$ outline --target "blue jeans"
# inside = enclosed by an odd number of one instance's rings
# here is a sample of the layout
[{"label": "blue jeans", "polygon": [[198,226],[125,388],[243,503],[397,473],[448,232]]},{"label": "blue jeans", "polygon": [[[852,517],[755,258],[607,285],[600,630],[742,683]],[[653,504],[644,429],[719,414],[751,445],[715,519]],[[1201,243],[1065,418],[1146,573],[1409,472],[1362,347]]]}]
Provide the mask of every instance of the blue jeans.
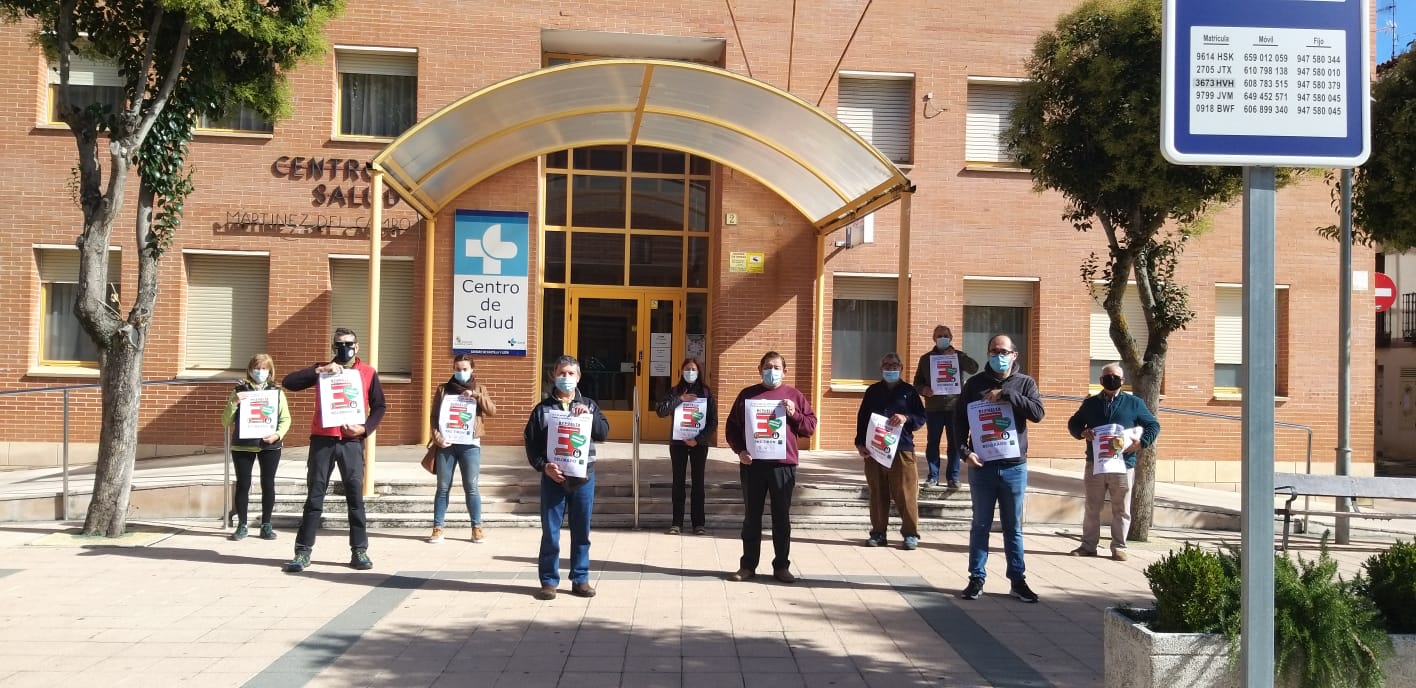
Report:
[{"label": "blue jeans", "polygon": [[970,467],[969,481],[973,512],[969,543],[969,560],[968,571],[971,578],[985,579],[990,533],[994,519],[995,504],[1001,517],[1004,551],[1007,564],[1006,575],[1010,581],[1022,581],[1025,576],[1024,549],[1021,528],[1025,492],[1027,484],[1027,462],[1006,466],[1002,461],[986,462],[982,468]]},{"label": "blue jeans", "polygon": [[570,579],[572,583],[587,583],[589,574],[590,526],[595,484],[595,474],[592,466],[587,476],[588,481],[568,493],[562,486],[543,474],[541,478],[540,507],[542,536],[538,560],[539,579],[542,585],[557,586],[560,580],[559,568],[560,534],[563,521],[568,517],[571,540],[570,563]]},{"label": "blue jeans", "polygon": [[467,509],[472,525],[476,526],[481,525],[481,501],[478,489],[478,480],[480,468],[480,445],[454,445],[438,449],[436,465],[437,473],[437,490],[435,496],[435,504],[434,525],[440,527],[444,524],[449,501],[451,486],[455,469],[460,468]]},{"label": "blue jeans", "polygon": [[940,477],[941,453],[940,446],[941,438],[946,440],[943,455],[946,461],[945,481],[959,481],[961,462],[958,452],[953,423],[953,416],[951,412],[944,411],[926,413],[927,429],[926,456],[928,467],[928,482],[937,482]]}]

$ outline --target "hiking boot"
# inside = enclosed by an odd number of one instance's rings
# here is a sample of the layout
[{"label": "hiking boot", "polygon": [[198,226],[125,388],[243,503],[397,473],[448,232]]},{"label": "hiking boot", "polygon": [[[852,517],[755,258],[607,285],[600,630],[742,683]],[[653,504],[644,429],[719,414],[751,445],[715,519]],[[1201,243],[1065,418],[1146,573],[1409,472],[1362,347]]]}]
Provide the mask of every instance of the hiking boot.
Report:
[{"label": "hiking boot", "polygon": [[671,535],[677,535],[681,534],[681,526],[677,525],[672,525],[666,530],[666,534]]},{"label": "hiking boot", "polygon": [[872,533],[867,541],[866,545],[869,547],[881,547],[886,546],[887,542],[886,536],[881,533]]},{"label": "hiking boot", "polygon": [[970,577],[967,586],[959,595],[962,599],[971,600],[978,599],[981,595],[984,585],[984,579],[980,577]]},{"label": "hiking boot", "polygon": [[484,542],[484,533],[483,528],[479,525],[472,526],[471,538],[471,542],[479,544]]},{"label": "hiking boot", "polygon": [[947,489],[959,489],[960,485],[959,480],[952,479],[947,481]]},{"label": "hiking boot", "polygon": [[444,541],[444,535],[443,528],[439,526],[434,526],[430,535],[427,541],[430,543],[440,543]]},{"label": "hiking boot", "polygon": [[707,530],[705,526],[695,526],[693,530],[694,534],[700,536],[707,534]]},{"label": "hiking boot", "polygon": [[368,556],[365,549],[361,548],[357,548],[352,550],[350,563],[350,567],[359,570],[370,570],[373,566],[372,561]]},{"label": "hiking boot", "polygon": [[284,572],[296,573],[301,572],[310,566],[311,561],[310,552],[297,552],[294,558],[284,565]]},{"label": "hiking boot", "polygon": [[1083,547],[1079,547],[1069,552],[1070,556],[1085,557],[1093,557],[1097,556],[1097,552],[1094,550],[1089,550]]},{"label": "hiking boot", "polygon": [[755,577],[755,571],[745,568],[740,568],[739,570],[729,575],[728,580],[736,582],[741,582],[750,580]]},{"label": "hiking boot", "polygon": [[780,582],[786,584],[791,584],[796,581],[796,577],[786,568],[774,570],[773,577]]},{"label": "hiking boot", "polygon": [[918,546],[919,540],[919,536],[905,536],[903,539],[902,549],[907,550],[916,550]]},{"label": "hiking boot", "polygon": [[274,540],[278,538],[273,528],[273,524],[269,523],[263,523],[260,532],[260,537],[265,540]]},{"label": "hiking boot", "polygon": [[1026,603],[1036,603],[1039,599],[1037,595],[1032,591],[1024,580],[1012,581],[1010,595]]},{"label": "hiking boot", "polygon": [[534,594],[535,599],[545,601],[554,600],[557,595],[556,587],[551,585],[542,585]]},{"label": "hiking boot", "polygon": [[238,541],[244,539],[248,534],[248,527],[246,523],[241,523],[236,528],[234,532],[230,535],[229,539],[233,541]]},{"label": "hiking boot", "polygon": [[1116,561],[1127,561],[1129,557],[1125,548],[1112,549],[1112,558]]},{"label": "hiking boot", "polygon": [[584,598],[593,598],[596,594],[596,589],[587,582],[580,583],[573,583],[571,590],[572,594]]}]

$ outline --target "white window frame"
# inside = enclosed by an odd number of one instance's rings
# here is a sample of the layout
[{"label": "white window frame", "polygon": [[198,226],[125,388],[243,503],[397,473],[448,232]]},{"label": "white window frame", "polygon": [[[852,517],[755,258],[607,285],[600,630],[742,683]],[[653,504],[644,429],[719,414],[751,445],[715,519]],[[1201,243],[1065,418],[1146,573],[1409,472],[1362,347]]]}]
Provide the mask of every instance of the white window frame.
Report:
[{"label": "white window frame", "polygon": [[335,140],[391,141],[397,138],[397,134],[391,136],[348,133],[343,130],[343,99],[345,87],[344,74],[371,74],[393,76],[408,76],[414,79],[414,100],[412,104],[413,113],[407,127],[411,127],[418,122],[417,85],[419,54],[418,48],[360,46],[352,45],[335,45],[335,83],[333,129],[332,135]]},{"label": "white window frame", "polygon": [[[414,293],[417,277],[413,258],[405,256],[382,256],[379,340],[373,344],[378,348],[378,361],[381,378],[390,377],[397,379],[410,378],[414,362],[412,346],[414,303],[418,296]],[[334,328],[345,327],[354,329],[360,342],[368,342],[368,255],[331,254],[329,258],[330,296],[329,315],[331,332]],[[391,276],[394,270],[408,270],[407,286],[401,293]],[[337,276],[336,264],[344,266],[356,272],[345,277]],[[358,294],[356,304],[341,303],[340,298],[348,298],[350,290]],[[349,280],[342,286],[338,282]]]},{"label": "white window frame", "polygon": [[[226,251],[187,249],[182,252],[185,290],[184,296],[183,365],[182,376],[221,376],[228,372],[243,371],[251,356],[268,351],[270,276],[269,253],[264,251]],[[230,284],[230,299],[223,299],[220,294],[207,292],[206,286],[194,286],[193,277],[199,275],[205,282]],[[213,320],[204,319],[203,314],[209,311],[215,315]]]},{"label": "white window frame", "polygon": [[[836,118],[897,165],[910,165],[914,163],[914,113],[915,73],[842,71],[838,75],[838,98]],[[877,120],[886,121],[889,125],[880,131],[875,127]],[[903,87],[903,95],[892,90]]]},{"label": "white window frame", "polygon": [[1000,138],[1011,122],[1011,111],[1021,93],[1021,87],[1029,80],[1021,78],[1002,77],[968,76],[966,89],[965,162],[967,168],[999,169],[1013,171],[1022,169],[1005,148]]}]

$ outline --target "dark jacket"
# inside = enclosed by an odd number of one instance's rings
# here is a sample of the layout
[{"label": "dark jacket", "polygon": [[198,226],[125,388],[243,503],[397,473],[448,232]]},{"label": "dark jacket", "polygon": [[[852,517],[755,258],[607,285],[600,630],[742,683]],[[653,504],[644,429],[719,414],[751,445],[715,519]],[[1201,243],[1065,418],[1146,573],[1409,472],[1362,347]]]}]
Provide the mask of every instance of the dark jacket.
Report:
[{"label": "dark jacket", "polygon": [[857,414],[856,431],[854,443],[857,448],[865,447],[866,434],[872,412],[887,417],[897,413],[903,414],[906,418],[897,447],[897,451],[914,451],[912,432],[925,425],[925,407],[919,394],[909,384],[897,383],[893,386],[883,381],[879,381],[867,388]]},{"label": "dark jacket", "polygon": [[[946,353],[935,347],[920,357],[913,380],[914,389],[923,396],[925,391],[932,388],[929,366],[931,356]],[[928,413],[952,413],[956,408],[959,395],[935,395],[924,397],[925,408]],[[976,374],[979,370],[979,363],[961,350],[953,349],[958,355],[960,366],[963,373],[969,375]]]},{"label": "dark jacket", "polygon": [[[1129,393],[1120,392],[1109,401],[1103,391],[1085,399],[1068,421],[1068,430],[1074,438],[1081,439],[1085,430],[1115,423],[1125,428],[1143,427],[1143,432],[1140,442],[1142,448],[1152,446],[1160,431],[1160,424],[1141,399]],[[1136,452],[1123,455],[1127,468],[1134,468],[1137,460]],[[1091,442],[1086,442],[1086,462],[1093,462],[1093,448]]]},{"label": "dark jacket", "polygon": [[552,410],[569,410],[576,403],[584,403],[593,417],[591,428],[591,444],[587,460],[592,470],[596,454],[595,444],[607,440],[609,429],[608,421],[595,401],[583,396],[577,388],[572,399],[565,403],[555,397],[554,391],[532,409],[523,433],[526,454],[530,466],[538,472],[543,473],[546,465],[547,415]]},{"label": "dark jacket", "polygon": [[1044,409],[1038,388],[1034,379],[1023,373],[1015,372],[1004,378],[999,378],[991,366],[985,366],[984,371],[966,380],[958,402],[958,412],[954,416],[955,437],[962,438],[960,449],[961,457],[973,452],[971,433],[967,409],[968,404],[979,401],[985,392],[1001,388],[1003,392],[1001,401],[1012,406],[1016,420],[1021,460],[1026,461],[1028,449],[1027,428],[1029,422],[1037,423],[1043,420]]},{"label": "dark jacket", "polygon": [[[718,423],[717,400],[713,398],[713,392],[710,387],[699,380],[693,383],[687,383],[680,379],[679,383],[672,388],[658,403],[656,407],[656,413],[658,417],[669,417],[680,402],[680,396],[686,393],[694,394],[705,403],[707,416],[703,430],[694,438],[699,445],[711,445]],[[671,440],[671,444],[680,445],[685,443],[681,440]]]},{"label": "dark jacket", "polygon": [[[387,411],[386,402],[377,371],[357,357],[351,364],[343,367],[358,372],[365,384],[364,392],[367,409],[363,438],[373,434]],[[325,363],[316,363],[306,368],[294,371],[286,375],[282,382],[282,387],[289,391],[300,391],[316,385],[319,379],[316,369]],[[311,436],[322,436],[341,437],[341,428],[337,427],[324,428],[321,421],[322,411],[317,399],[316,409],[311,422]]]}]

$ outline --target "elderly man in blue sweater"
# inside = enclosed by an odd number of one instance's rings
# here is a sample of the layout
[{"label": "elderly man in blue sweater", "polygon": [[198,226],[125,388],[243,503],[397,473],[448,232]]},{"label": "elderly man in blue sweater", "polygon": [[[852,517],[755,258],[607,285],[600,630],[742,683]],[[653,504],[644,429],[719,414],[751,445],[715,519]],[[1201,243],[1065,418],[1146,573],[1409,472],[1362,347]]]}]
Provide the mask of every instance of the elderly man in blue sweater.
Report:
[{"label": "elderly man in blue sweater", "polygon": [[[886,546],[891,501],[895,503],[901,518],[902,547],[906,550],[916,550],[919,540],[917,496],[917,466],[912,432],[925,425],[927,411],[916,388],[901,381],[902,361],[897,353],[891,352],[882,357],[880,365],[882,379],[867,388],[858,411],[854,443],[863,460],[869,493],[869,507],[871,528],[867,546],[876,547]],[[899,429],[900,435],[895,443],[895,454],[888,468],[873,457],[867,443],[874,440],[868,434],[872,415],[883,416],[888,429]],[[881,444],[879,450],[888,453],[888,444]],[[894,438],[881,437],[885,443]]]},{"label": "elderly man in blue sweater", "polygon": [[1103,391],[1084,400],[1067,424],[1072,437],[1087,441],[1084,480],[1086,496],[1081,545],[1070,553],[1075,556],[1096,556],[1100,534],[1100,515],[1104,499],[1109,494],[1112,506],[1111,541],[1112,558],[1118,561],[1127,560],[1126,539],[1130,523],[1130,505],[1138,450],[1152,445],[1160,432],[1160,424],[1141,399],[1122,391],[1124,372],[1120,363],[1112,363],[1102,368],[1099,380]]}]

